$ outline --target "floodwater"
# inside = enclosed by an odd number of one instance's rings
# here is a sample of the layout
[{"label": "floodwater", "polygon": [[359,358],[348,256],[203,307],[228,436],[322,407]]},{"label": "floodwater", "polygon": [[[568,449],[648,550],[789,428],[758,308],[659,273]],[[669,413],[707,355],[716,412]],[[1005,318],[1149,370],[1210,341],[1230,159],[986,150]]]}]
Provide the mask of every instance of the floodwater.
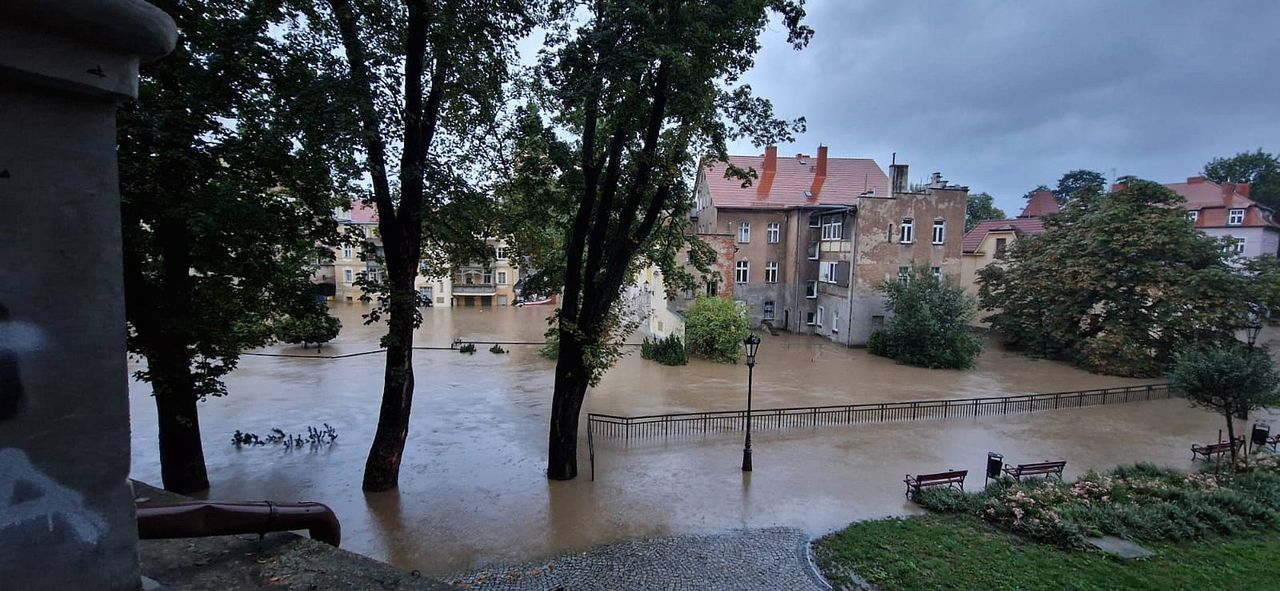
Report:
[{"label": "floodwater", "polygon": [[[628,444],[596,440],[596,481],[589,480],[584,416],[578,480],[551,483],[543,476],[554,363],[539,357],[535,346],[512,345],[508,355],[494,355],[482,344],[472,356],[449,350],[415,351],[416,395],[398,491],[366,495],[360,488],[364,460],[377,420],[383,362],[381,353],[333,360],[246,356],[226,381],[230,395],[201,403],[201,425],[212,488],[207,497],[222,500],[324,501],[339,514],[344,548],[438,577],[502,563],[529,561],[634,536],[710,532],[734,527],[792,525],[818,536],[855,520],[917,511],[903,496],[903,474],[969,468],[969,487],[979,487],[987,451],[1002,452],[1009,461],[1068,460],[1068,478],[1089,469],[1139,461],[1189,467],[1189,444],[1215,440],[1222,419],[1173,400],[978,419],[841,426],[754,434],[754,473],[740,472],[741,433]],[[1028,359],[990,344],[974,371],[914,369],[810,336],[764,336],[754,377],[755,408],[764,408],[1062,391],[1144,383],[1093,375],[1059,363]],[[748,368],[697,361],[675,369],[645,361],[635,352],[622,359],[588,395],[585,411],[627,415],[743,408]],[[426,308],[417,345],[446,346],[454,340],[541,341],[549,308]],[[160,484],[155,413],[147,384],[132,383],[133,478]],[[234,430],[264,434],[272,428],[301,433],[326,422],[340,434],[336,443],[316,451],[230,445]],[[350,353],[374,349],[383,326],[361,326],[362,306],[338,304],[334,311],[345,327],[324,354]],[[273,347],[266,352],[305,354],[297,347]]]}]

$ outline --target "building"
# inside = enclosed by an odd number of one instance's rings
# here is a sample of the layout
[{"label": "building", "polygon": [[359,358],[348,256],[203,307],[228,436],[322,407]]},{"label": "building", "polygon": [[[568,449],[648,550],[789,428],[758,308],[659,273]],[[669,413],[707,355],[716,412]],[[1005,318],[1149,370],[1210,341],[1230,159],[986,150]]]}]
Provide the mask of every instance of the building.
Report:
[{"label": "building", "polygon": [[1212,237],[1230,237],[1236,240],[1233,247],[1234,253],[1250,258],[1262,256],[1277,256],[1280,252],[1280,224],[1275,217],[1275,212],[1249,198],[1250,185],[1246,184],[1212,182],[1201,176],[1194,176],[1181,183],[1173,183],[1164,185],[1184,198],[1187,215],[1197,229]]},{"label": "building", "polygon": [[[908,190],[906,164],[893,164],[893,183],[872,159],[828,157],[828,147],[820,146],[815,157],[804,154],[780,158],[772,145],[760,156],[729,156],[729,162],[707,162],[699,171],[695,187],[694,227],[700,237],[728,236],[732,243],[731,260],[719,261],[732,288],[715,290],[744,303],[753,325],[819,335],[844,344],[861,345],[883,323],[884,299],[880,288],[884,282],[906,276],[914,264],[928,266],[939,276],[957,280],[960,273],[960,241],[967,201],[967,188],[947,184],[938,173],[920,190]],[[724,176],[728,165],[757,170],[758,178],[750,187]]]},{"label": "building", "polygon": [[510,257],[507,242],[494,238],[486,238],[485,245],[493,250],[495,257],[489,260],[472,262],[453,269],[451,275],[452,290],[451,295],[451,306],[509,306],[517,303],[519,294],[517,287],[520,277],[519,269]]},{"label": "building", "polygon": [[1045,230],[1040,216],[1059,212],[1059,208],[1053,193],[1042,189],[1032,195],[1020,215],[1012,219],[982,221],[963,236],[962,247],[960,285],[970,294],[976,297],[978,291],[977,272],[1003,254],[1007,248],[1020,238],[1042,234]]},{"label": "building", "polygon": [[[320,291],[328,300],[349,303],[359,302],[364,290],[355,282],[362,277],[380,279],[384,270],[377,261],[381,258],[383,245],[378,230],[377,212],[374,207],[354,201],[350,207],[335,212],[335,218],[348,234],[359,240],[332,249],[328,256],[319,259],[313,277],[313,282],[318,284]],[[425,305],[442,305],[450,302],[451,277],[429,277],[421,275],[414,282]],[[366,252],[366,248],[372,248],[376,252]]]}]

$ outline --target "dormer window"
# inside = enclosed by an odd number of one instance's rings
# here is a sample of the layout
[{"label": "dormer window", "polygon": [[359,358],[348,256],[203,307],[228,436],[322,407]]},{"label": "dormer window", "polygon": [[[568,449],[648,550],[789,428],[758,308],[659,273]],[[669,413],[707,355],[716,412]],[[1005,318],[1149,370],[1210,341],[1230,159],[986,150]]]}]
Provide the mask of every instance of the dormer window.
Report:
[{"label": "dormer window", "polygon": [[1192,210],[1186,212],[1186,218],[1194,224],[1198,221],[1199,210]]},{"label": "dormer window", "polygon": [[1230,209],[1228,217],[1228,225],[1242,225],[1245,217],[1245,209]]}]

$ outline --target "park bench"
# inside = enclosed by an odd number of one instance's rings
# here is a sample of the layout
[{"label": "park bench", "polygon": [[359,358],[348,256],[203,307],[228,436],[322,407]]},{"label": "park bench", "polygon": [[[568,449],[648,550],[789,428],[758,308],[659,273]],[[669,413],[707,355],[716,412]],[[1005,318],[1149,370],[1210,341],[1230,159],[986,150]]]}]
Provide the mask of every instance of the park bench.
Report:
[{"label": "park bench", "polygon": [[1238,451],[1243,447],[1244,441],[1243,436],[1238,436],[1231,442],[1221,442],[1212,444],[1202,445],[1193,444],[1191,447],[1193,461],[1201,456],[1207,461],[1213,458],[1221,457],[1221,455],[1230,453],[1233,447]]},{"label": "park bench", "polygon": [[928,487],[945,486],[949,488],[957,487],[963,492],[964,481],[967,475],[968,470],[953,470],[939,473],[927,474],[921,474],[915,477],[907,474],[903,482],[907,484],[907,496],[910,498],[919,493],[922,488]]},{"label": "park bench", "polygon": [[1066,461],[1047,461],[1034,463],[1020,464],[1013,466],[1005,466],[1002,471],[1011,476],[1016,480],[1020,481],[1022,476],[1043,476],[1047,478],[1051,476],[1056,477],[1060,482],[1062,479],[1062,474],[1066,464]]}]

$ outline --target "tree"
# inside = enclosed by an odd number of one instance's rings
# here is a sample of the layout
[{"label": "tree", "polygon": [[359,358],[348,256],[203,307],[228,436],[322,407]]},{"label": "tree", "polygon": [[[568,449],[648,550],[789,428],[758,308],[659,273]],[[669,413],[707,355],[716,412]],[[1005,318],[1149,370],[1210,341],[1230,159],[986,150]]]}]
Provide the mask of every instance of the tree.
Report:
[{"label": "tree", "polygon": [[338,319],[328,315],[323,309],[316,313],[301,317],[285,316],[274,325],[274,331],[276,338],[284,342],[294,344],[302,344],[305,348],[308,343],[316,343],[318,349],[325,343],[338,336],[341,328],[341,323]]},{"label": "tree", "polygon": [[[488,157],[468,141],[492,127],[503,104],[516,55],[514,43],[528,33],[537,18],[530,0],[500,0],[496,2],[407,0],[394,5],[368,0],[327,0],[321,5],[304,7],[305,25],[290,32],[288,37],[315,61],[317,68],[340,79],[334,90],[334,100],[356,114],[357,122],[349,129],[360,145],[358,156],[369,181],[365,200],[376,208],[386,280],[369,278],[361,284],[369,291],[378,293],[379,306],[368,315],[370,323],[387,316],[388,331],[381,341],[387,352],[379,420],[365,468],[363,487],[365,491],[384,491],[396,487],[414,393],[412,335],[421,320],[414,283],[422,265],[424,244],[437,231],[441,240],[474,242],[484,228],[459,222],[455,209],[475,208],[484,193],[466,166]],[[399,157],[388,155],[398,145]]]},{"label": "tree", "polygon": [[743,342],[750,333],[749,320],[746,311],[740,303],[726,297],[699,297],[685,314],[685,337],[689,354],[710,359],[722,363],[735,363],[742,354]]},{"label": "tree", "polygon": [[894,280],[886,281],[881,288],[886,294],[887,327],[875,334],[869,342],[870,353],[888,357],[910,365],[932,368],[966,369],[971,367],[982,350],[982,341],[968,328],[975,311],[974,301],[964,290],[933,275],[928,266],[915,266],[906,281]]},{"label": "tree", "polygon": [[986,220],[999,220],[1007,217],[1004,211],[994,205],[994,199],[990,194],[983,192],[968,195],[965,225],[966,233],[979,223]]},{"label": "tree", "polygon": [[198,3],[158,0],[156,4],[174,18],[180,32],[176,50],[167,58],[141,67],[140,100],[120,109],[118,151],[121,183],[124,278],[129,350],[148,362],[135,376],[150,383],[157,406],[162,477],[166,489],[187,493],[209,488],[196,408],[199,399],[227,394],[222,378],[236,366],[241,351],[266,344],[271,337],[270,322],[284,313],[304,318],[315,313],[311,271],[317,243],[332,245],[337,241],[337,225],[329,219],[344,174],[343,141],[335,126],[347,116],[323,98],[329,82],[281,51],[281,42],[268,31],[284,18],[275,3],[231,0]]},{"label": "tree", "polygon": [[1069,201],[1060,214],[1045,218],[1045,234],[1018,239],[1001,259],[979,271],[981,308],[996,312],[988,319],[1010,344],[1051,357],[1068,359],[1093,371],[1115,375],[1156,376],[1164,372],[1175,351],[1194,343],[1218,343],[1233,340],[1231,329],[1244,316],[1246,291],[1241,276],[1230,267],[1223,243],[1196,231],[1177,206],[1180,196],[1151,181],[1133,180],[1122,190],[1104,196],[1086,191]]},{"label": "tree", "polygon": [[1056,188],[1053,192],[1056,200],[1060,206],[1085,191],[1100,194],[1104,192],[1106,187],[1106,178],[1103,174],[1089,170],[1079,169],[1065,173],[1059,180]]},{"label": "tree", "polygon": [[[790,139],[797,126],[774,119],[769,101],[753,96],[747,85],[734,86],[752,63],[771,11],[780,14],[790,42],[798,49],[807,43],[813,32],[801,24],[804,13],[799,2],[788,0],[751,0],[729,3],[711,0],[617,1],[568,3],[582,10],[572,26],[566,19],[554,32],[540,63],[547,114],[573,141],[577,171],[559,177],[573,199],[572,220],[565,233],[562,300],[558,315],[559,349],[549,429],[547,477],[563,481],[577,476],[578,419],[587,388],[615,358],[612,339],[623,333],[608,319],[624,317],[616,310],[622,285],[642,265],[657,264],[673,284],[683,271],[675,259],[686,247],[687,214],[692,203],[690,182],[698,154],[727,161],[726,140],[749,135],[759,145]],[[746,181],[755,171],[735,169],[730,173]]]},{"label": "tree", "polygon": [[1229,158],[1215,158],[1205,165],[1202,174],[1209,180],[1219,182],[1250,183],[1250,198],[1274,210],[1280,210],[1280,157],[1258,150],[1254,152],[1243,152]]},{"label": "tree", "polygon": [[[1280,403],[1280,377],[1266,348],[1246,348],[1237,344],[1230,347],[1194,349],[1178,354],[1168,377],[1172,389],[1186,397],[1192,405],[1208,409],[1221,414],[1227,423],[1228,441],[1235,441],[1235,415],[1247,416],[1248,412]],[[1237,452],[1234,446],[1230,449],[1232,466],[1236,466]]]}]

